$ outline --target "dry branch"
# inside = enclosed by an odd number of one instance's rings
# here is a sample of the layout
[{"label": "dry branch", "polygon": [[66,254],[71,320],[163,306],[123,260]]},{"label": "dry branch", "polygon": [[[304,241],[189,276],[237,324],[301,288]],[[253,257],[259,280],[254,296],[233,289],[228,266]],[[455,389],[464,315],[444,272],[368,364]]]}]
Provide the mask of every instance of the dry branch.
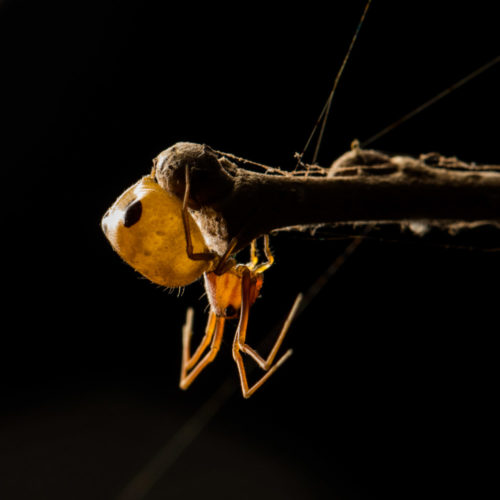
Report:
[{"label": "dry branch", "polygon": [[405,225],[410,221],[417,223],[436,223],[448,228],[463,224],[468,225],[487,224],[496,228],[500,227],[500,166],[481,166],[463,163],[455,158],[446,158],[436,153],[422,155],[418,158],[388,155],[375,151],[356,148],[341,156],[322,177],[314,176],[272,175],[253,172],[239,166],[245,163],[232,161],[207,146],[190,143],[179,143],[160,154],[157,160],[156,176],[160,185],[182,199],[185,191],[185,171],[189,170],[190,187],[189,208],[200,227],[209,247],[219,254],[223,254],[234,237],[238,240],[237,250],[245,247],[252,239],[272,231],[293,226],[308,226],[320,224],[346,224],[391,222]]}]

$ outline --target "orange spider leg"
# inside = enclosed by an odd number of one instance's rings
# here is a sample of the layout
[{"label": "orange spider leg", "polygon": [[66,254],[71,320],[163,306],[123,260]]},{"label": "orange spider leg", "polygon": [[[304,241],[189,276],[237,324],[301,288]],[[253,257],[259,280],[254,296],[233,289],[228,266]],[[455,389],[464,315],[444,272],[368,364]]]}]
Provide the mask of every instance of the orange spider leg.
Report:
[{"label": "orange spider leg", "polygon": [[250,250],[250,261],[247,266],[249,269],[254,270],[258,263],[258,257],[256,243],[256,239],[255,239],[251,241]]},{"label": "orange spider leg", "polygon": [[256,240],[252,240],[250,248],[250,262],[247,267],[254,273],[262,273],[270,267],[274,262],[274,257],[270,251],[269,240],[269,236],[267,233],[264,237],[264,253],[267,259],[268,260],[258,265],[258,258],[256,244]]},{"label": "orange spider leg", "polygon": [[[242,302],[239,322],[233,344],[232,354],[237,366],[239,373],[242,392],[244,397],[248,398],[258,389],[262,386],[265,382],[284,362],[293,353],[290,348],[273,366],[273,362],[297,311],[297,310],[303,295],[298,295],[287,317],[279,335],[270,353],[266,359],[259,355],[256,350],[245,343],[248,324],[248,320],[251,303],[250,298],[252,294],[252,289],[255,283],[252,279],[252,275],[250,269],[244,269],[242,279]],[[241,353],[242,352],[250,356],[266,373],[250,388],[248,384],[244,362]]]},{"label": "orange spider leg", "polygon": [[[188,307],[186,318],[186,322],[183,328],[183,347],[181,373],[179,386],[183,389],[187,389],[205,367],[215,359],[220,347],[223,335],[225,318],[217,316],[214,312],[210,312],[204,336],[194,354],[190,356],[190,348],[192,335],[193,315],[193,309]],[[210,344],[210,349],[200,361],[201,356]]]}]

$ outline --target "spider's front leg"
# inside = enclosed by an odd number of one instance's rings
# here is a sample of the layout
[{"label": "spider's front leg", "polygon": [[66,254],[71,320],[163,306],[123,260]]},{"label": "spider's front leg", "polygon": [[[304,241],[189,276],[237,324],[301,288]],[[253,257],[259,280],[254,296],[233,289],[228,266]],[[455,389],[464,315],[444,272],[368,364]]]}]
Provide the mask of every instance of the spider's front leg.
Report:
[{"label": "spider's front leg", "polygon": [[[268,357],[265,359],[254,349],[245,343],[248,324],[248,320],[251,303],[252,289],[255,285],[252,279],[252,274],[249,269],[245,269],[242,278],[242,300],[239,323],[234,339],[232,353],[238,368],[242,392],[245,398],[249,398],[255,391],[261,387],[264,383],[284,362],[293,353],[290,348],[273,366],[273,362],[284,339],[291,323],[296,313],[302,298],[301,294],[298,295],[287,317],[279,335]],[[249,387],[248,383],[243,359],[241,354],[242,352],[248,355],[266,372],[253,386]]]},{"label": "spider's front leg", "polygon": [[[223,334],[225,318],[217,316],[214,312],[210,312],[204,336],[194,354],[191,357],[191,345],[193,318],[194,313],[193,308],[188,308],[186,318],[186,322],[183,327],[183,345],[180,384],[180,389],[187,389],[206,366],[214,360],[219,350],[221,343]],[[209,348],[204,357],[201,358],[208,346]]]},{"label": "spider's front leg", "polygon": [[194,252],[190,226],[190,219],[188,207],[188,203],[190,194],[190,183],[189,166],[186,164],[185,171],[185,187],[182,208],[182,217],[183,225],[186,241],[186,253],[191,260],[200,260],[211,261],[213,264],[213,268],[218,275],[222,274],[235,265],[231,255],[238,242],[237,238],[232,238],[228,245],[227,249],[222,257],[218,256],[215,252]]},{"label": "spider's front leg", "polygon": [[188,204],[190,193],[190,183],[189,168],[186,164],[185,171],[185,188],[182,207],[182,218],[186,241],[186,252],[189,258],[193,260],[201,260],[212,261],[218,258],[214,252],[204,252],[198,253],[194,252],[191,234],[188,208]]},{"label": "spider's front leg", "polygon": [[258,274],[263,272],[273,265],[274,261],[274,257],[270,249],[269,239],[269,235],[265,234],[263,238],[264,240],[264,253],[267,260],[263,262],[259,263],[259,259],[257,253],[257,240],[252,240],[250,248],[250,262],[248,266],[251,272]]}]

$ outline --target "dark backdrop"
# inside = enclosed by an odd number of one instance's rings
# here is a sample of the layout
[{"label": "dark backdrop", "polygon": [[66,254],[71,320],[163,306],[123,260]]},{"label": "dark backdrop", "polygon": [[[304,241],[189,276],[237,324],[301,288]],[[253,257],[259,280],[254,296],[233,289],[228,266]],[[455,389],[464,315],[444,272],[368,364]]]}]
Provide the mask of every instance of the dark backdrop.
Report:
[{"label": "dark backdrop", "polygon": [[[49,2],[13,0],[0,2],[1,103],[1,165],[3,177],[3,324],[1,340],[0,497],[8,499],[114,499],[130,481],[212,396],[227,378],[238,378],[230,354],[232,324],[218,359],[186,393],[177,388],[185,308],[196,305],[195,325],[201,329],[206,315],[201,282],[173,294],[152,285],[120,261],[99,230],[100,217],[119,194],[148,171],[157,152],[180,140],[198,142],[270,165],[293,166],[293,153],[302,149],[333,82],[363,8],[363,2],[303,3],[184,4],[169,2]],[[192,442],[162,474],[146,498],[298,498],[405,498],[418,494],[442,498],[461,490],[476,495],[493,471],[489,460],[497,386],[494,381],[495,341],[498,331],[499,254],[423,244],[369,240],[352,256],[293,325],[286,342],[295,354],[252,400],[244,401],[236,390]],[[498,55],[497,29],[490,2],[375,2],[343,77],[334,103],[319,163],[326,165],[347,148],[353,138],[365,139]],[[468,161],[498,163],[498,70],[493,68],[375,144],[380,150],[413,154],[436,151]],[[256,343],[269,336],[299,291],[305,291],[343,250],[349,240],[307,239],[290,233],[271,239],[277,263],[267,273],[263,294],[251,314],[250,336]]]}]

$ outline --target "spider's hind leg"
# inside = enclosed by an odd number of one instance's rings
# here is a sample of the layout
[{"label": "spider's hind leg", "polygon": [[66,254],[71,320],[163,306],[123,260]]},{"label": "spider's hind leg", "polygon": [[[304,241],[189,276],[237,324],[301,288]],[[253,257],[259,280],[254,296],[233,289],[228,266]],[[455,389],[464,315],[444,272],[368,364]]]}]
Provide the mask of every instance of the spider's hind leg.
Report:
[{"label": "spider's hind leg", "polygon": [[[192,335],[193,309],[187,309],[186,322],[183,328],[183,346],[181,372],[180,382],[179,385],[181,389],[187,389],[206,366],[214,360],[219,350],[221,344],[224,327],[224,318],[216,316],[213,312],[210,313],[204,336],[194,354],[191,356],[190,351],[190,347]],[[204,357],[201,358],[209,345],[210,346]]]},{"label": "spider's hind leg", "polygon": [[[243,397],[248,398],[267,381],[267,380],[284,362],[292,353],[291,348],[275,363],[273,364],[275,358],[297,311],[303,295],[298,295],[287,317],[279,335],[270,353],[265,359],[254,349],[246,343],[246,334],[248,323],[248,319],[251,303],[249,299],[251,293],[252,283],[251,270],[246,270],[243,275],[242,284],[242,303],[239,322],[236,334],[234,339],[232,353],[238,369]],[[242,352],[251,357],[266,373],[255,383],[249,388]]]}]

